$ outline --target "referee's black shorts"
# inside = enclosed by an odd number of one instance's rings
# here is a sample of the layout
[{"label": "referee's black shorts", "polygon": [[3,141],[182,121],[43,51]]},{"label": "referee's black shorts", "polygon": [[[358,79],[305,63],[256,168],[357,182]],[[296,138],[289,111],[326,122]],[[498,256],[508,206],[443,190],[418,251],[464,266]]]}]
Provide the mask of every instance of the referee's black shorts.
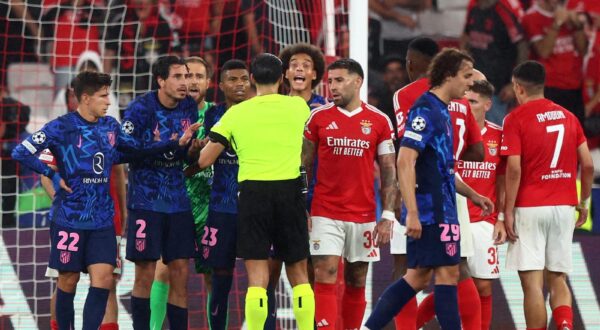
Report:
[{"label": "referee's black shorts", "polygon": [[237,256],[247,260],[265,260],[269,258],[271,245],[274,249],[276,258],[291,264],[309,257],[309,240],[306,213],[305,199],[302,193],[302,180],[298,179],[274,181],[257,181],[247,180],[239,183],[238,224],[237,249]]}]

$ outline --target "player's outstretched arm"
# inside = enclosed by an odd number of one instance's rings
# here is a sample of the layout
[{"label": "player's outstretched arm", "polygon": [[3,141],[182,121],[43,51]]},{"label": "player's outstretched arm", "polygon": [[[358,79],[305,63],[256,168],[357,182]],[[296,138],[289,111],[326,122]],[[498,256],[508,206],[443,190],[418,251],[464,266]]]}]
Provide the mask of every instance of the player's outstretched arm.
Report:
[{"label": "player's outstretched arm", "polygon": [[[198,160],[198,165],[200,168],[202,170],[207,168],[213,164],[221,153],[222,153],[226,146],[220,141],[214,140],[212,137],[213,136],[218,134],[211,133],[211,140],[208,143],[200,152],[200,156]],[[225,138],[221,136],[221,138]]]},{"label": "player's outstretched arm", "polygon": [[415,163],[418,157],[418,152],[411,148],[405,147],[401,147],[399,152],[397,164],[399,188],[404,200],[404,204],[407,210],[406,225],[406,235],[416,239],[420,239],[422,229],[419,218],[415,192],[416,186],[416,178]]},{"label": "player's outstretched arm", "polygon": [[455,178],[456,191],[463,196],[469,199],[476,205],[482,209],[482,215],[487,215],[491,214],[494,210],[494,205],[492,201],[488,198],[479,194],[462,180],[459,176],[456,175]]},{"label": "player's outstretched arm", "polygon": [[387,244],[391,237],[393,223],[395,222],[394,208],[398,191],[397,182],[396,178],[397,178],[395,162],[395,152],[393,153],[379,155],[378,159],[381,175],[381,184],[382,200],[384,212],[383,212],[380,220],[375,227],[374,234],[378,244]]},{"label": "player's outstretched arm", "polygon": [[521,178],[521,155],[511,155],[507,157],[506,180],[505,209],[504,211],[505,215],[505,227],[508,240],[515,242],[518,237],[514,230],[514,225],[515,221],[514,216],[514,209]]},{"label": "player's outstretched arm", "polygon": [[586,142],[583,142],[577,149],[578,162],[580,166],[581,193],[580,198],[580,202],[577,208],[579,212],[579,216],[575,226],[579,227],[583,225],[587,219],[589,201],[591,194],[591,188],[593,180],[594,166],[593,161]]}]

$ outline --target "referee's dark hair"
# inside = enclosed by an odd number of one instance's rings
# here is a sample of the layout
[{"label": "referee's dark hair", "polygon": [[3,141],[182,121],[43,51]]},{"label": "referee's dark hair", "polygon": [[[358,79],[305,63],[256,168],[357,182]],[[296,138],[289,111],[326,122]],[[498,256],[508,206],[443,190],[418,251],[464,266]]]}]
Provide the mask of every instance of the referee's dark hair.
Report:
[{"label": "referee's dark hair", "polygon": [[264,85],[268,85],[277,83],[282,78],[283,72],[283,68],[282,61],[276,56],[272,54],[268,53],[260,54],[254,58],[251,64],[251,73],[256,84]]},{"label": "referee's dark hair", "polygon": [[529,95],[538,93],[543,92],[544,88],[545,80],[545,75],[546,75],[544,66],[540,62],[529,60],[516,66],[513,71],[513,76],[517,83],[523,87]]},{"label": "referee's dark hair", "polygon": [[84,93],[91,96],[92,95],[104,87],[112,85],[112,80],[109,74],[102,73],[95,71],[83,71],[78,74],[75,78],[73,82],[73,86],[75,95],[78,101],[81,101],[81,98]]},{"label": "referee's dark hair", "polygon": [[160,57],[152,67],[153,80],[158,86],[158,78],[165,80],[169,77],[169,73],[171,65],[183,65],[187,67],[186,63],[184,59],[174,55],[168,55],[166,56]]},{"label": "referee's dark hair", "polygon": [[330,71],[330,70],[339,69],[346,69],[350,73],[358,74],[361,78],[362,79],[364,80],[364,73],[360,63],[350,58],[345,58],[336,61],[329,65],[327,70]]},{"label": "referee's dark hair", "polygon": [[[323,54],[321,50],[317,47],[313,45],[305,43],[298,43],[285,47],[281,52],[279,56],[282,62],[283,68],[283,72],[287,71],[289,68],[291,57],[297,54],[305,54],[309,56],[313,62],[313,67],[316,72],[316,79],[311,82],[311,88],[315,88],[321,81],[323,77],[325,69],[325,59]],[[285,86],[289,85],[288,79],[284,79]]]},{"label": "referee's dark hair", "polygon": [[219,79],[219,82],[222,82],[224,77],[224,73],[230,70],[234,70],[239,69],[244,70],[248,70],[246,63],[241,60],[237,59],[230,59],[225,62],[221,68]]},{"label": "referee's dark hair", "polygon": [[439,47],[436,41],[431,38],[427,37],[419,37],[412,40],[408,45],[408,49],[419,53],[431,59],[439,52]]},{"label": "referee's dark hair", "polygon": [[429,67],[428,74],[430,78],[430,84],[431,88],[439,87],[444,84],[447,77],[455,77],[458,73],[462,65],[463,61],[469,62],[473,64],[474,62],[473,58],[466,53],[454,48],[445,48],[434,57]]}]

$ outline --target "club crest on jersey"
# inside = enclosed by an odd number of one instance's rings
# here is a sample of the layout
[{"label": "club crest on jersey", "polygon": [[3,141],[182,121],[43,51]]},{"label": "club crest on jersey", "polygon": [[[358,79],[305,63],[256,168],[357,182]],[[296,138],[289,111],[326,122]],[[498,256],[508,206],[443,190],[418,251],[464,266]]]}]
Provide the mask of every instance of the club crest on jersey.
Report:
[{"label": "club crest on jersey", "polygon": [[373,124],[368,120],[363,120],[360,122],[361,128],[361,130],[363,134],[368,135],[371,133],[371,127]]},{"label": "club crest on jersey", "polygon": [[446,243],[446,252],[449,256],[453,257],[452,256],[456,255],[457,251],[457,244],[456,242],[452,242],[450,243]]},{"label": "club crest on jersey", "polygon": [[489,152],[491,156],[495,156],[497,155],[498,147],[498,143],[495,141],[489,141],[487,144]]},{"label": "club crest on jersey", "polygon": [[60,254],[60,259],[61,263],[65,264],[69,263],[71,257],[71,253],[68,251],[61,251]]},{"label": "club crest on jersey", "polygon": [[191,122],[190,119],[186,118],[187,119],[181,119],[180,124],[181,122],[182,130],[185,131],[191,126]]},{"label": "club crest on jersey", "polygon": [[112,132],[107,132],[108,141],[111,146],[114,146],[115,144],[115,137],[116,137],[115,133],[111,131]]},{"label": "club crest on jersey", "polygon": [[414,118],[411,123],[411,126],[414,131],[422,131],[424,130],[426,126],[426,122],[424,118],[420,116],[418,116]]},{"label": "club crest on jersey", "polygon": [[320,240],[313,240],[313,249],[315,250],[319,250],[320,246]]}]

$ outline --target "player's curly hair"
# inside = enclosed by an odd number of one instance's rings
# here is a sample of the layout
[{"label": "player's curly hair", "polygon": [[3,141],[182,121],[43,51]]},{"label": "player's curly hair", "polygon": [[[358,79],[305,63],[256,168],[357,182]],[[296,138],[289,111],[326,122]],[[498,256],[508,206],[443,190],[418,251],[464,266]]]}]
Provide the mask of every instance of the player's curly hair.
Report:
[{"label": "player's curly hair", "polygon": [[430,86],[433,88],[441,86],[447,78],[456,76],[464,60],[465,61],[474,63],[473,58],[466,53],[454,48],[445,48],[434,57],[429,67],[428,73],[430,80]]},{"label": "player's curly hair", "polygon": [[[279,57],[281,59],[283,66],[283,72],[286,72],[289,68],[290,61],[292,56],[298,54],[306,54],[312,59],[314,68],[316,72],[316,79],[311,82],[311,88],[313,89],[319,84],[323,77],[325,69],[325,58],[321,50],[317,47],[313,45],[305,43],[298,43],[286,47],[280,52]],[[284,84],[289,87],[289,81],[286,79],[284,79]]]}]

